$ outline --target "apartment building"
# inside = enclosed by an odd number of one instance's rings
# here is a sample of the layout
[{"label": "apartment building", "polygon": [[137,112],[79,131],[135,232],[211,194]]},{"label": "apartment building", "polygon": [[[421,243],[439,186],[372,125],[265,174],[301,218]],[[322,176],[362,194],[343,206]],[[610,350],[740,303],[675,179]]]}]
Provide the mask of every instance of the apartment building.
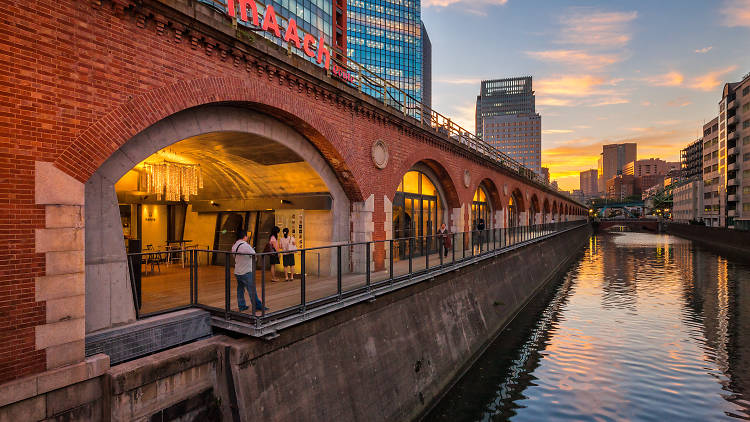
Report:
[{"label": "apartment building", "polygon": [[704,193],[704,203],[703,220],[707,226],[717,227],[724,226],[725,222],[724,212],[726,205],[726,195],[725,166],[719,167],[719,117],[717,116],[703,126],[703,171]]}]

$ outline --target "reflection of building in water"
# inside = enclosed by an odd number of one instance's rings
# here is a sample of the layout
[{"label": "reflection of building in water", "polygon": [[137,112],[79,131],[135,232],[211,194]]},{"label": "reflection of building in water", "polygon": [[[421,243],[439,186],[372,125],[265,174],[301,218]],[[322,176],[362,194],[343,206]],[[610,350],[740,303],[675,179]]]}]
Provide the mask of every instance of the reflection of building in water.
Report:
[{"label": "reflection of building in water", "polygon": [[625,246],[619,247],[613,244],[614,239],[608,236],[603,238],[600,250],[603,270],[602,297],[602,308],[619,308],[635,310],[637,299],[636,266],[640,260],[639,249]]},{"label": "reflection of building in water", "polygon": [[[724,258],[690,244],[677,244],[675,248],[675,260],[683,277],[684,295],[690,311],[684,315],[693,323],[700,323],[708,350],[706,354],[729,379],[728,389],[743,395],[750,392],[750,318],[750,268],[742,267]],[[730,400],[743,397],[731,396]],[[742,406],[747,407],[743,401]]]}]

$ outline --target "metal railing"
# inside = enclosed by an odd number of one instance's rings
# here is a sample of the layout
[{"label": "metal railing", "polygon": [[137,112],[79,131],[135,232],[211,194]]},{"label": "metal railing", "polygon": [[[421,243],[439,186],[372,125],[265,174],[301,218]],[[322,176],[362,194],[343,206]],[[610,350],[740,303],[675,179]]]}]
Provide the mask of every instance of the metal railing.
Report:
[{"label": "metal railing", "polygon": [[[367,242],[361,242],[303,249],[286,253],[295,257],[295,277],[291,282],[271,281],[269,267],[278,258],[283,261],[285,252],[253,254],[256,265],[255,287],[258,297],[265,307],[254,310],[252,296],[243,292],[249,310],[243,312],[238,308],[237,281],[232,269],[236,254],[227,251],[188,249],[177,251],[128,253],[128,265],[136,314],[138,319],[192,307],[204,308],[224,321],[236,321],[251,327],[257,335],[267,335],[277,328],[290,325],[362,301],[371,300],[376,296],[459,268],[536,240],[587,224],[586,220],[525,226]],[[279,279],[284,279],[283,271],[277,271]]]},{"label": "metal railing", "polygon": [[[452,120],[427,106],[407,92],[387,81],[367,67],[350,58],[339,60],[335,57],[334,48],[327,43],[326,47],[330,54],[330,62],[355,77],[351,80],[340,79],[341,81],[372,97],[408,117],[413,118],[413,123],[448,137],[463,147],[476,152],[512,172],[536,184],[558,193],[575,202],[570,195],[558,189],[530,169],[524,166]],[[227,13],[227,0],[199,0],[222,13]],[[251,31],[262,32],[260,28],[254,26],[251,18],[249,22],[237,22],[238,26],[244,27]],[[289,21],[287,17],[277,15],[278,24],[282,34],[286,29]],[[261,23],[266,4],[259,0],[255,1]],[[286,46],[288,51],[304,58],[306,57],[301,50],[290,44]],[[269,38],[269,40],[283,47],[281,40]],[[298,27],[301,39],[307,32]],[[317,45],[311,47],[317,54]],[[318,41],[318,34],[311,34]]]}]

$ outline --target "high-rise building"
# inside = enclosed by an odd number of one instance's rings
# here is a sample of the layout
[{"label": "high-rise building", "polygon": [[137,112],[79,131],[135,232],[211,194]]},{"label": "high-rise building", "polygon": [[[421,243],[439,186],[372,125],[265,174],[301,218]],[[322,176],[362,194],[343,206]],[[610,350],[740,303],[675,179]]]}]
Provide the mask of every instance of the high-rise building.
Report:
[{"label": "high-rise building", "polygon": [[725,84],[722,97],[719,106],[719,115],[718,119],[719,127],[719,184],[724,176],[726,181],[726,227],[750,230],[750,72],[739,82]]},{"label": "high-rise building", "polygon": [[725,166],[719,167],[719,131],[718,116],[703,126],[703,159],[704,205],[703,220],[707,226],[717,227],[725,225],[724,209],[726,205],[726,200],[725,193],[726,189],[725,172]]},{"label": "high-rise building", "polygon": [[[414,0],[397,2],[382,0],[349,0],[347,4],[347,56],[359,63],[375,74],[389,82],[419,102],[423,102],[423,25],[421,19],[421,7],[420,0]],[[385,101],[396,106],[406,106],[406,111],[416,118],[420,118],[424,110],[397,90],[389,91]],[[373,91],[366,93],[378,97],[382,97],[382,93]]]},{"label": "high-rise building", "polygon": [[[681,168],[683,177],[687,180],[702,180],[702,173],[703,139],[700,138],[690,144],[686,148],[681,150]],[[702,192],[702,186],[701,188],[701,194]]]},{"label": "high-rise building", "polygon": [[[333,50],[332,57],[342,60],[346,57],[347,45],[347,13],[346,0],[267,0],[257,6],[259,15],[263,15],[265,11],[264,5],[273,6],[276,15],[287,21],[293,18],[301,30],[311,34],[317,40],[323,37],[325,41]],[[227,8],[228,0],[198,0],[199,2],[207,4],[224,12]],[[282,38],[273,36],[270,32],[257,32],[274,43],[282,44]],[[292,46],[292,51],[306,59],[313,60],[308,58],[301,49]],[[249,23],[238,20],[238,25],[251,25],[251,18]],[[286,24],[282,21],[278,24],[286,28]],[[236,8],[240,2],[235,1]]]},{"label": "high-rise building", "polygon": [[422,45],[422,87],[423,91],[422,100],[423,104],[430,108],[432,107],[432,45],[427,31],[422,21],[421,23]]},{"label": "high-rise building", "polygon": [[665,175],[673,170],[679,170],[681,164],[677,162],[669,162],[656,158],[647,159],[637,160],[626,163],[622,170],[622,174],[627,175],[633,175],[637,177],[655,175]]},{"label": "high-rise building", "polygon": [[590,170],[579,172],[580,180],[580,188],[584,196],[588,198],[599,196],[600,192],[598,188],[598,173],[597,169],[590,169]]},{"label": "high-rise building", "polygon": [[525,166],[533,170],[536,174],[541,175],[541,116],[535,112],[535,100],[531,76],[523,77],[482,81],[480,94],[477,98],[475,121],[477,135],[499,150]]},{"label": "high-rise building", "polygon": [[600,156],[599,163],[599,177],[598,181],[600,193],[607,191],[607,181],[618,175],[623,174],[623,168],[628,163],[637,160],[637,143],[624,143],[622,144],[613,144],[603,145],[603,150]]}]

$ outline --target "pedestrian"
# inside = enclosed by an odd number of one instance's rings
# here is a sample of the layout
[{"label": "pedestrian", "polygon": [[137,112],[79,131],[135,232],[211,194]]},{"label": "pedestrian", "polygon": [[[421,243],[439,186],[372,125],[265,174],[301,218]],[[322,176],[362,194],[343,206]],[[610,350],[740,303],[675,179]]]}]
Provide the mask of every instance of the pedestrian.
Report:
[{"label": "pedestrian", "polygon": [[268,310],[258,297],[255,285],[255,270],[254,266],[255,256],[255,249],[247,242],[248,238],[247,232],[240,229],[237,233],[237,240],[232,248],[235,259],[235,265],[234,272],[237,282],[237,301],[240,312],[247,310],[248,306],[246,305],[244,291],[247,290],[253,309],[253,314],[258,310]]},{"label": "pedestrian", "polygon": [[290,253],[282,253],[282,260],[284,269],[285,281],[290,282],[294,280],[294,275],[295,257],[293,252],[297,250],[296,241],[293,235],[290,237],[288,228],[283,228],[283,236],[280,240],[281,249],[285,252],[292,252]]},{"label": "pedestrian", "polygon": [[270,259],[269,257],[271,268],[271,281],[274,282],[278,281],[276,278],[276,273],[275,266],[280,263],[279,254],[280,246],[278,240],[278,235],[281,229],[277,226],[273,226],[269,239],[268,243],[264,252],[270,252]]},{"label": "pedestrian", "polygon": [[448,251],[451,247],[452,243],[450,234],[447,228],[445,223],[442,223],[440,228],[438,231],[438,235],[441,240],[444,252],[444,256],[447,257],[448,255]]},{"label": "pedestrian", "polygon": [[485,222],[483,218],[479,217],[477,221],[476,227],[479,233],[478,242],[479,251],[481,252],[482,248],[482,244],[484,243],[485,229]]}]

